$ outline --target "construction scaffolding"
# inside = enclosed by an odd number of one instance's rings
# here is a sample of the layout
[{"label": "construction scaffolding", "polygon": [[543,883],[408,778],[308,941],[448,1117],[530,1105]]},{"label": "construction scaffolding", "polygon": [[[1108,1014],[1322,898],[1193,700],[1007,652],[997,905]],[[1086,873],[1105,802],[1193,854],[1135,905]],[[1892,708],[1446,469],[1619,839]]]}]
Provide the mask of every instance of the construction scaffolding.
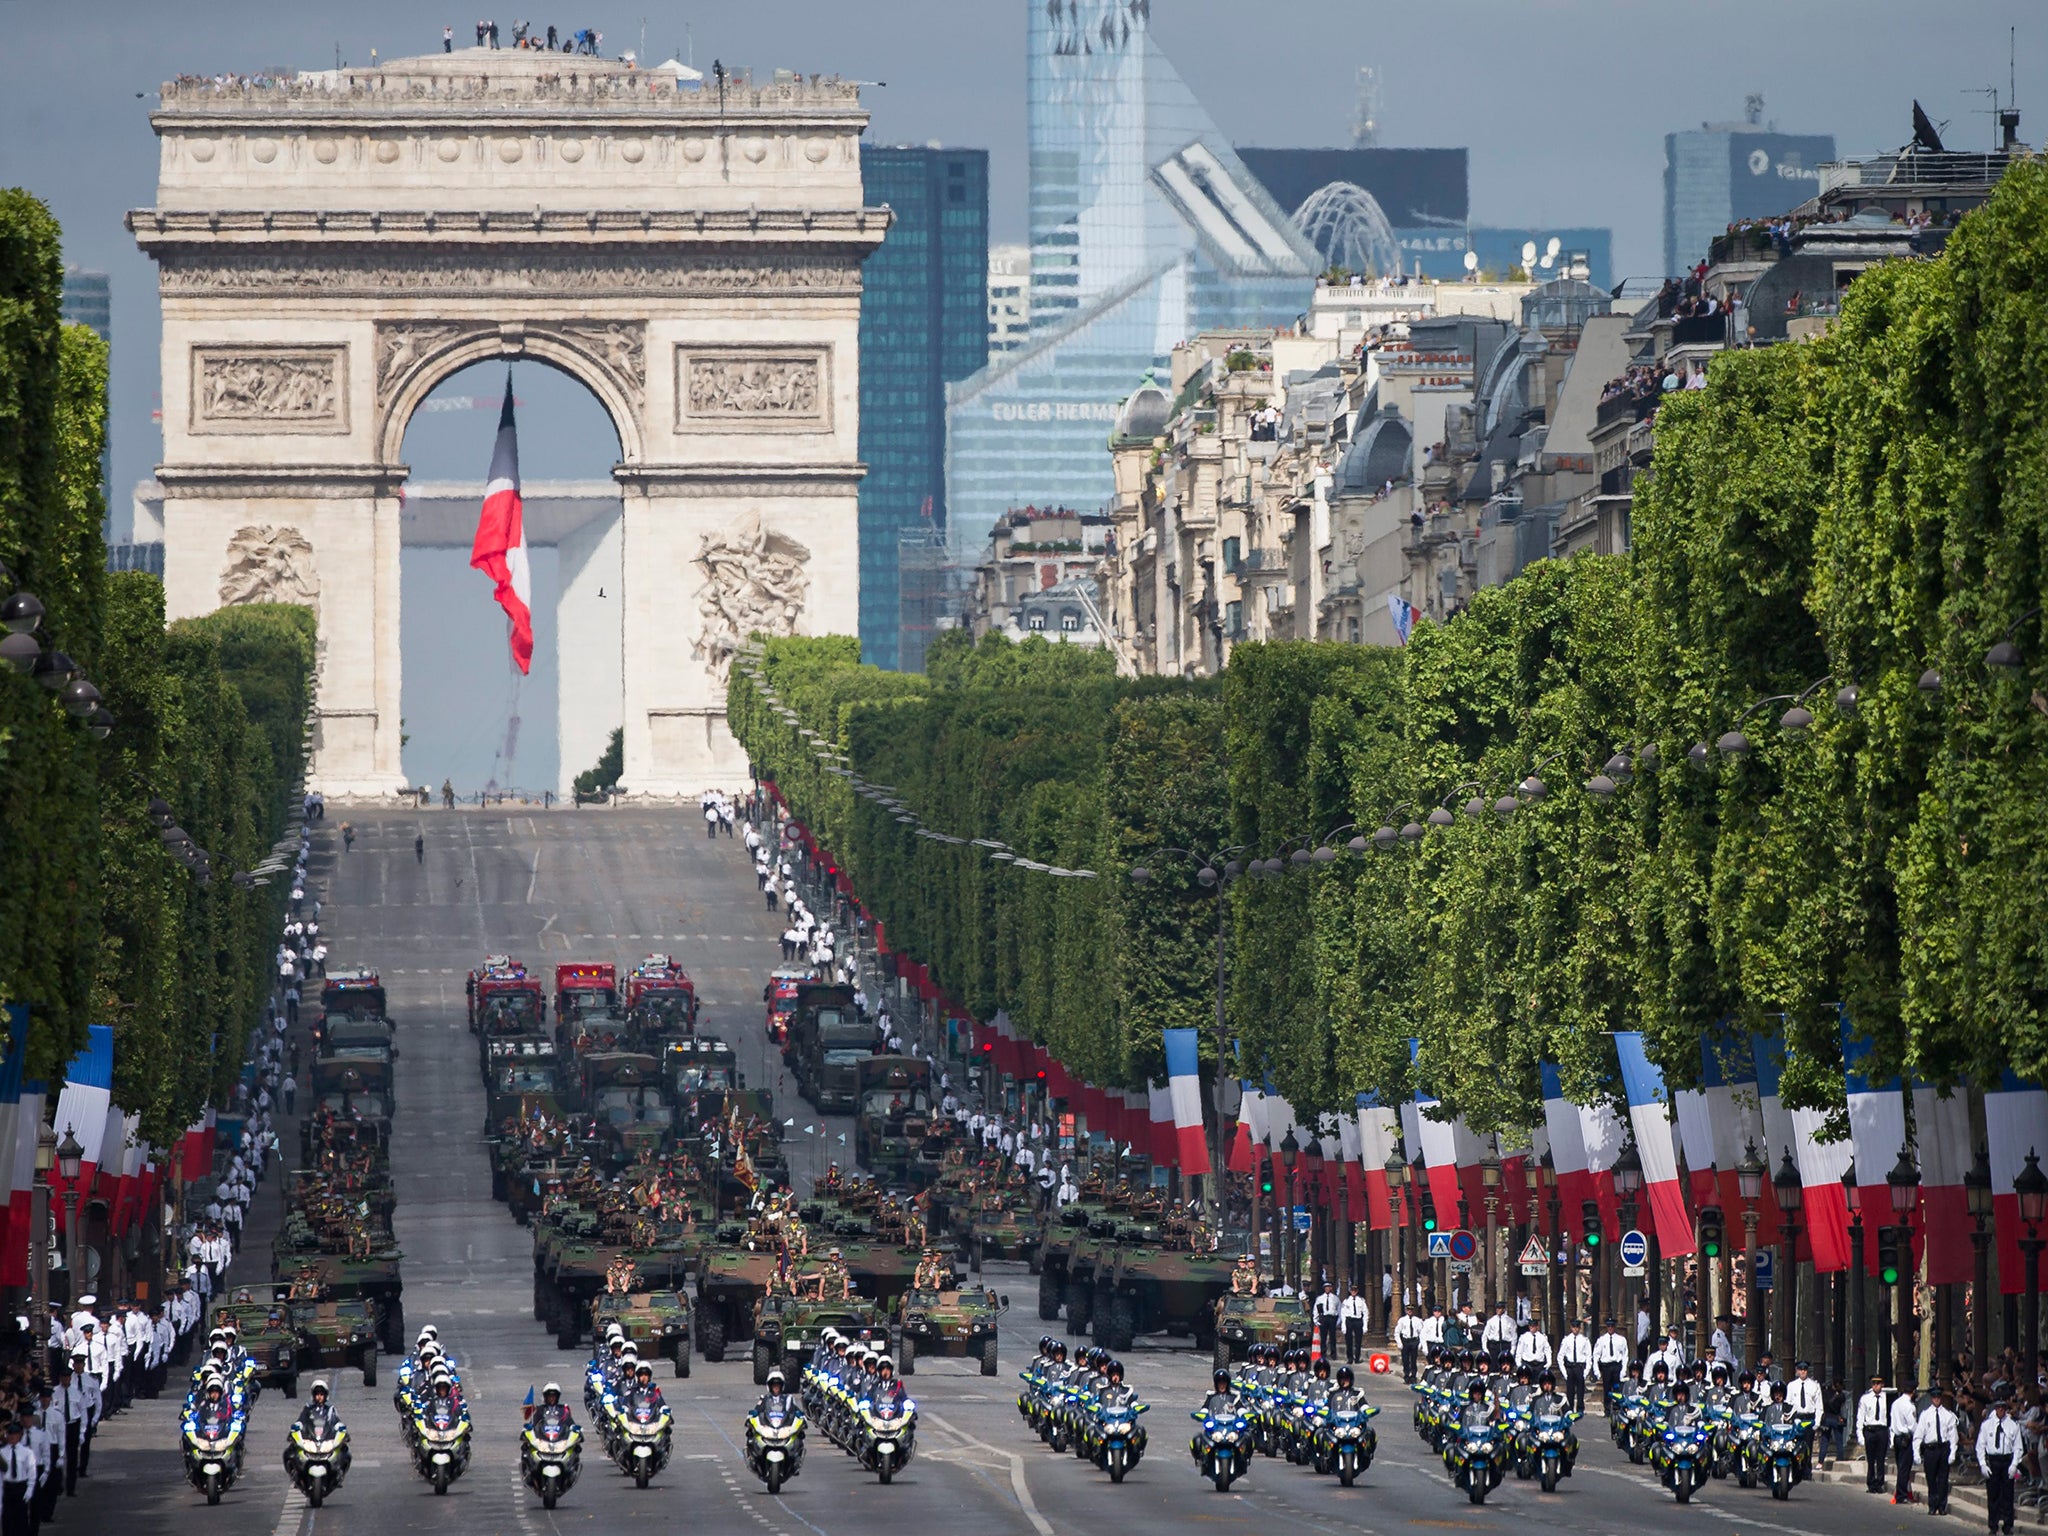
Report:
[{"label": "construction scaffolding", "polygon": [[927,650],[938,632],[961,626],[966,586],[965,574],[951,552],[945,533],[927,524],[899,535],[899,668],[905,672],[923,672]]}]

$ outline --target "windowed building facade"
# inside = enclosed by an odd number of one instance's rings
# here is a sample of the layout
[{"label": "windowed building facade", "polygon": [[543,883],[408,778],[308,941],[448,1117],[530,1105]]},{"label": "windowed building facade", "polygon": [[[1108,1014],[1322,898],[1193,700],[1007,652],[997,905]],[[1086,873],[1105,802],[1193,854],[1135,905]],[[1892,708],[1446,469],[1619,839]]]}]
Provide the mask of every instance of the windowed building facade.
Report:
[{"label": "windowed building facade", "polygon": [[859,492],[860,635],[864,660],[890,668],[902,666],[900,554],[903,533],[944,529],[949,521],[945,477],[946,385],[980,371],[988,359],[988,164],[986,151],[862,145],[865,201],[890,206],[895,220],[883,244],[864,264],[860,339],[860,454],[868,470]]},{"label": "windowed building facade", "polygon": [[1208,328],[1289,323],[1306,309],[1319,262],[1316,251],[1243,164],[1149,36],[1149,7],[1141,0],[1028,0],[1027,65],[1031,251],[1029,340],[948,391],[947,503],[952,546],[963,563],[975,563],[998,518],[1024,495],[1093,512],[1113,497],[1106,438],[1119,402],[1183,339]]}]

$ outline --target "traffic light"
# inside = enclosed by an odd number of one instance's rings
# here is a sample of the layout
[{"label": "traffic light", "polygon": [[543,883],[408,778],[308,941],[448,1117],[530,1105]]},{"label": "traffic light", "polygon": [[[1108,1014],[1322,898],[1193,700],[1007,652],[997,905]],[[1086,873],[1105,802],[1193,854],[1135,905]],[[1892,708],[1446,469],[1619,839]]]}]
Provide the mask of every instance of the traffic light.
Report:
[{"label": "traffic light", "polygon": [[1722,1251],[1722,1231],[1723,1213],[1719,1207],[1705,1207],[1700,1211],[1698,1219],[1698,1249],[1701,1257],[1711,1259],[1719,1257]]},{"label": "traffic light", "polygon": [[1271,1160],[1261,1157],[1259,1161],[1260,1176],[1260,1191],[1263,1196],[1272,1196],[1274,1189],[1274,1183]]},{"label": "traffic light", "polygon": [[1885,1286],[1897,1285],[1901,1277],[1901,1228],[1887,1226],[1880,1229],[1878,1241],[1879,1278]]},{"label": "traffic light", "polygon": [[1602,1241],[1602,1232],[1600,1208],[1597,1200],[1590,1199],[1582,1201],[1582,1223],[1585,1247],[1596,1250]]},{"label": "traffic light", "polygon": [[1438,1228],[1438,1223],[1433,1201],[1426,1195],[1423,1200],[1422,1213],[1422,1221],[1424,1233],[1434,1233]]}]

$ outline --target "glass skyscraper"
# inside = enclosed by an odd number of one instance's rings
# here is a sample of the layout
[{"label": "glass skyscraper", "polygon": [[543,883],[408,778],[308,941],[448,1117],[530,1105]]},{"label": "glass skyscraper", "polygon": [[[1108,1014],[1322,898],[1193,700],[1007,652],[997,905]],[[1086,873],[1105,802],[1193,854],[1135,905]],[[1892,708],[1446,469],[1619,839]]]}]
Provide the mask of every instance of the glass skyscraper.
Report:
[{"label": "glass skyscraper", "polygon": [[1250,173],[1149,37],[1150,0],[1026,0],[1031,262],[1030,341],[948,391],[947,522],[956,559],[975,559],[1001,513],[1024,502],[1096,511],[1112,494],[1106,438],[1117,405],[1178,342],[1208,328],[1289,323],[1307,307],[1319,256]]},{"label": "glass skyscraper", "polygon": [[900,665],[899,548],[903,532],[945,528],[948,518],[945,476],[946,384],[972,375],[987,363],[988,163],[986,151],[862,145],[864,201],[890,205],[895,219],[885,239],[864,265],[860,332],[860,454],[868,469],[859,493],[859,629],[864,660],[892,669]]},{"label": "glass skyscraper", "polygon": [[[111,347],[111,303],[110,280],[107,273],[66,266],[61,292],[61,319],[66,323],[84,324]],[[111,421],[102,457],[102,490],[107,509],[103,523],[103,535],[110,540],[113,517],[111,482]]]}]

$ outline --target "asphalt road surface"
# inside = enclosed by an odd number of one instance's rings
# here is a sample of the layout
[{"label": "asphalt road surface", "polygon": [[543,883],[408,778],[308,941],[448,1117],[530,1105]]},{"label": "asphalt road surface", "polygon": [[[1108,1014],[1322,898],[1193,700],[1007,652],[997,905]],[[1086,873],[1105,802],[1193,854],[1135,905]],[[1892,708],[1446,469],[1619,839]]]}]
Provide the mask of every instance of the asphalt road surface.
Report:
[{"label": "asphalt road surface", "polygon": [[[998,1378],[982,1378],[967,1360],[921,1360],[911,1384],[922,1415],[917,1460],[887,1488],[818,1436],[800,1477],[770,1498],[736,1449],[756,1393],[745,1358],[660,1381],[676,1415],[676,1458],[644,1492],[593,1453],[573,1491],[550,1513],[518,1481],[516,1441],[526,1392],[554,1379],[580,1413],[582,1351],[562,1352],[530,1314],[530,1238],[490,1196],[473,1038],[465,1028],[463,976],[488,951],[507,951],[535,966],[565,958],[614,959],[622,968],[652,951],[672,953],[698,983],[706,1026],[734,1043],[750,1084],[778,1083],[762,1034],[761,986],[778,959],[779,922],[765,910],[738,840],[707,841],[693,807],[671,812],[348,811],[359,836],[344,856],[331,814],[316,865],[332,962],[379,967],[398,1023],[397,1115],[393,1145],[408,1332],[432,1320],[460,1366],[475,1421],[472,1469],[441,1499],[416,1476],[398,1434],[389,1367],[374,1390],[349,1371],[329,1373],[356,1455],[347,1483],[317,1512],[289,1487],[278,1460],[294,1405],[269,1392],[253,1409],[245,1477],[210,1510],[178,1471],[175,1390],[108,1423],[96,1449],[92,1476],[60,1510],[60,1528],[99,1533],[218,1532],[225,1536],[393,1536],[402,1532],[692,1531],[711,1536],[1038,1536],[1203,1530],[1393,1536],[1414,1530],[1638,1536],[1647,1528],[1869,1536],[1928,1526],[1928,1516],[1847,1487],[1803,1485],[1788,1504],[1717,1482],[1684,1508],[1610,1448],[1597,1412],[1586,1421],[1578,1473],[1552,1497],[1508,1479],[1481,1508],[1469,1506],[1411,1430],[1409,1397],[1395,1379],[1373,1387],[1382,1449],[1355,1488],[1265,1459],[1226,1496],[1199,1480],[1187,1452],[1188,1412],[1207,1385],[1207,1358],[1144,1340],[1128,1358],[1133,1382],[1150,1403],[1151,1453],[1121,1488],[1073,1456],[1055,1457],[1025,1430],[1015,1410],[1015,1371],[1043,1331],[1022,1266],[988,1279],[1015,1299]],[[822,1122],[786,1090],[793,1164],[805,1180],[837,1154],[844,1122]],[[266,1181],[238,1277],[265,1279],[277,1186]],[[426,836],[425,861],[415,862],[414,833]]]}]

